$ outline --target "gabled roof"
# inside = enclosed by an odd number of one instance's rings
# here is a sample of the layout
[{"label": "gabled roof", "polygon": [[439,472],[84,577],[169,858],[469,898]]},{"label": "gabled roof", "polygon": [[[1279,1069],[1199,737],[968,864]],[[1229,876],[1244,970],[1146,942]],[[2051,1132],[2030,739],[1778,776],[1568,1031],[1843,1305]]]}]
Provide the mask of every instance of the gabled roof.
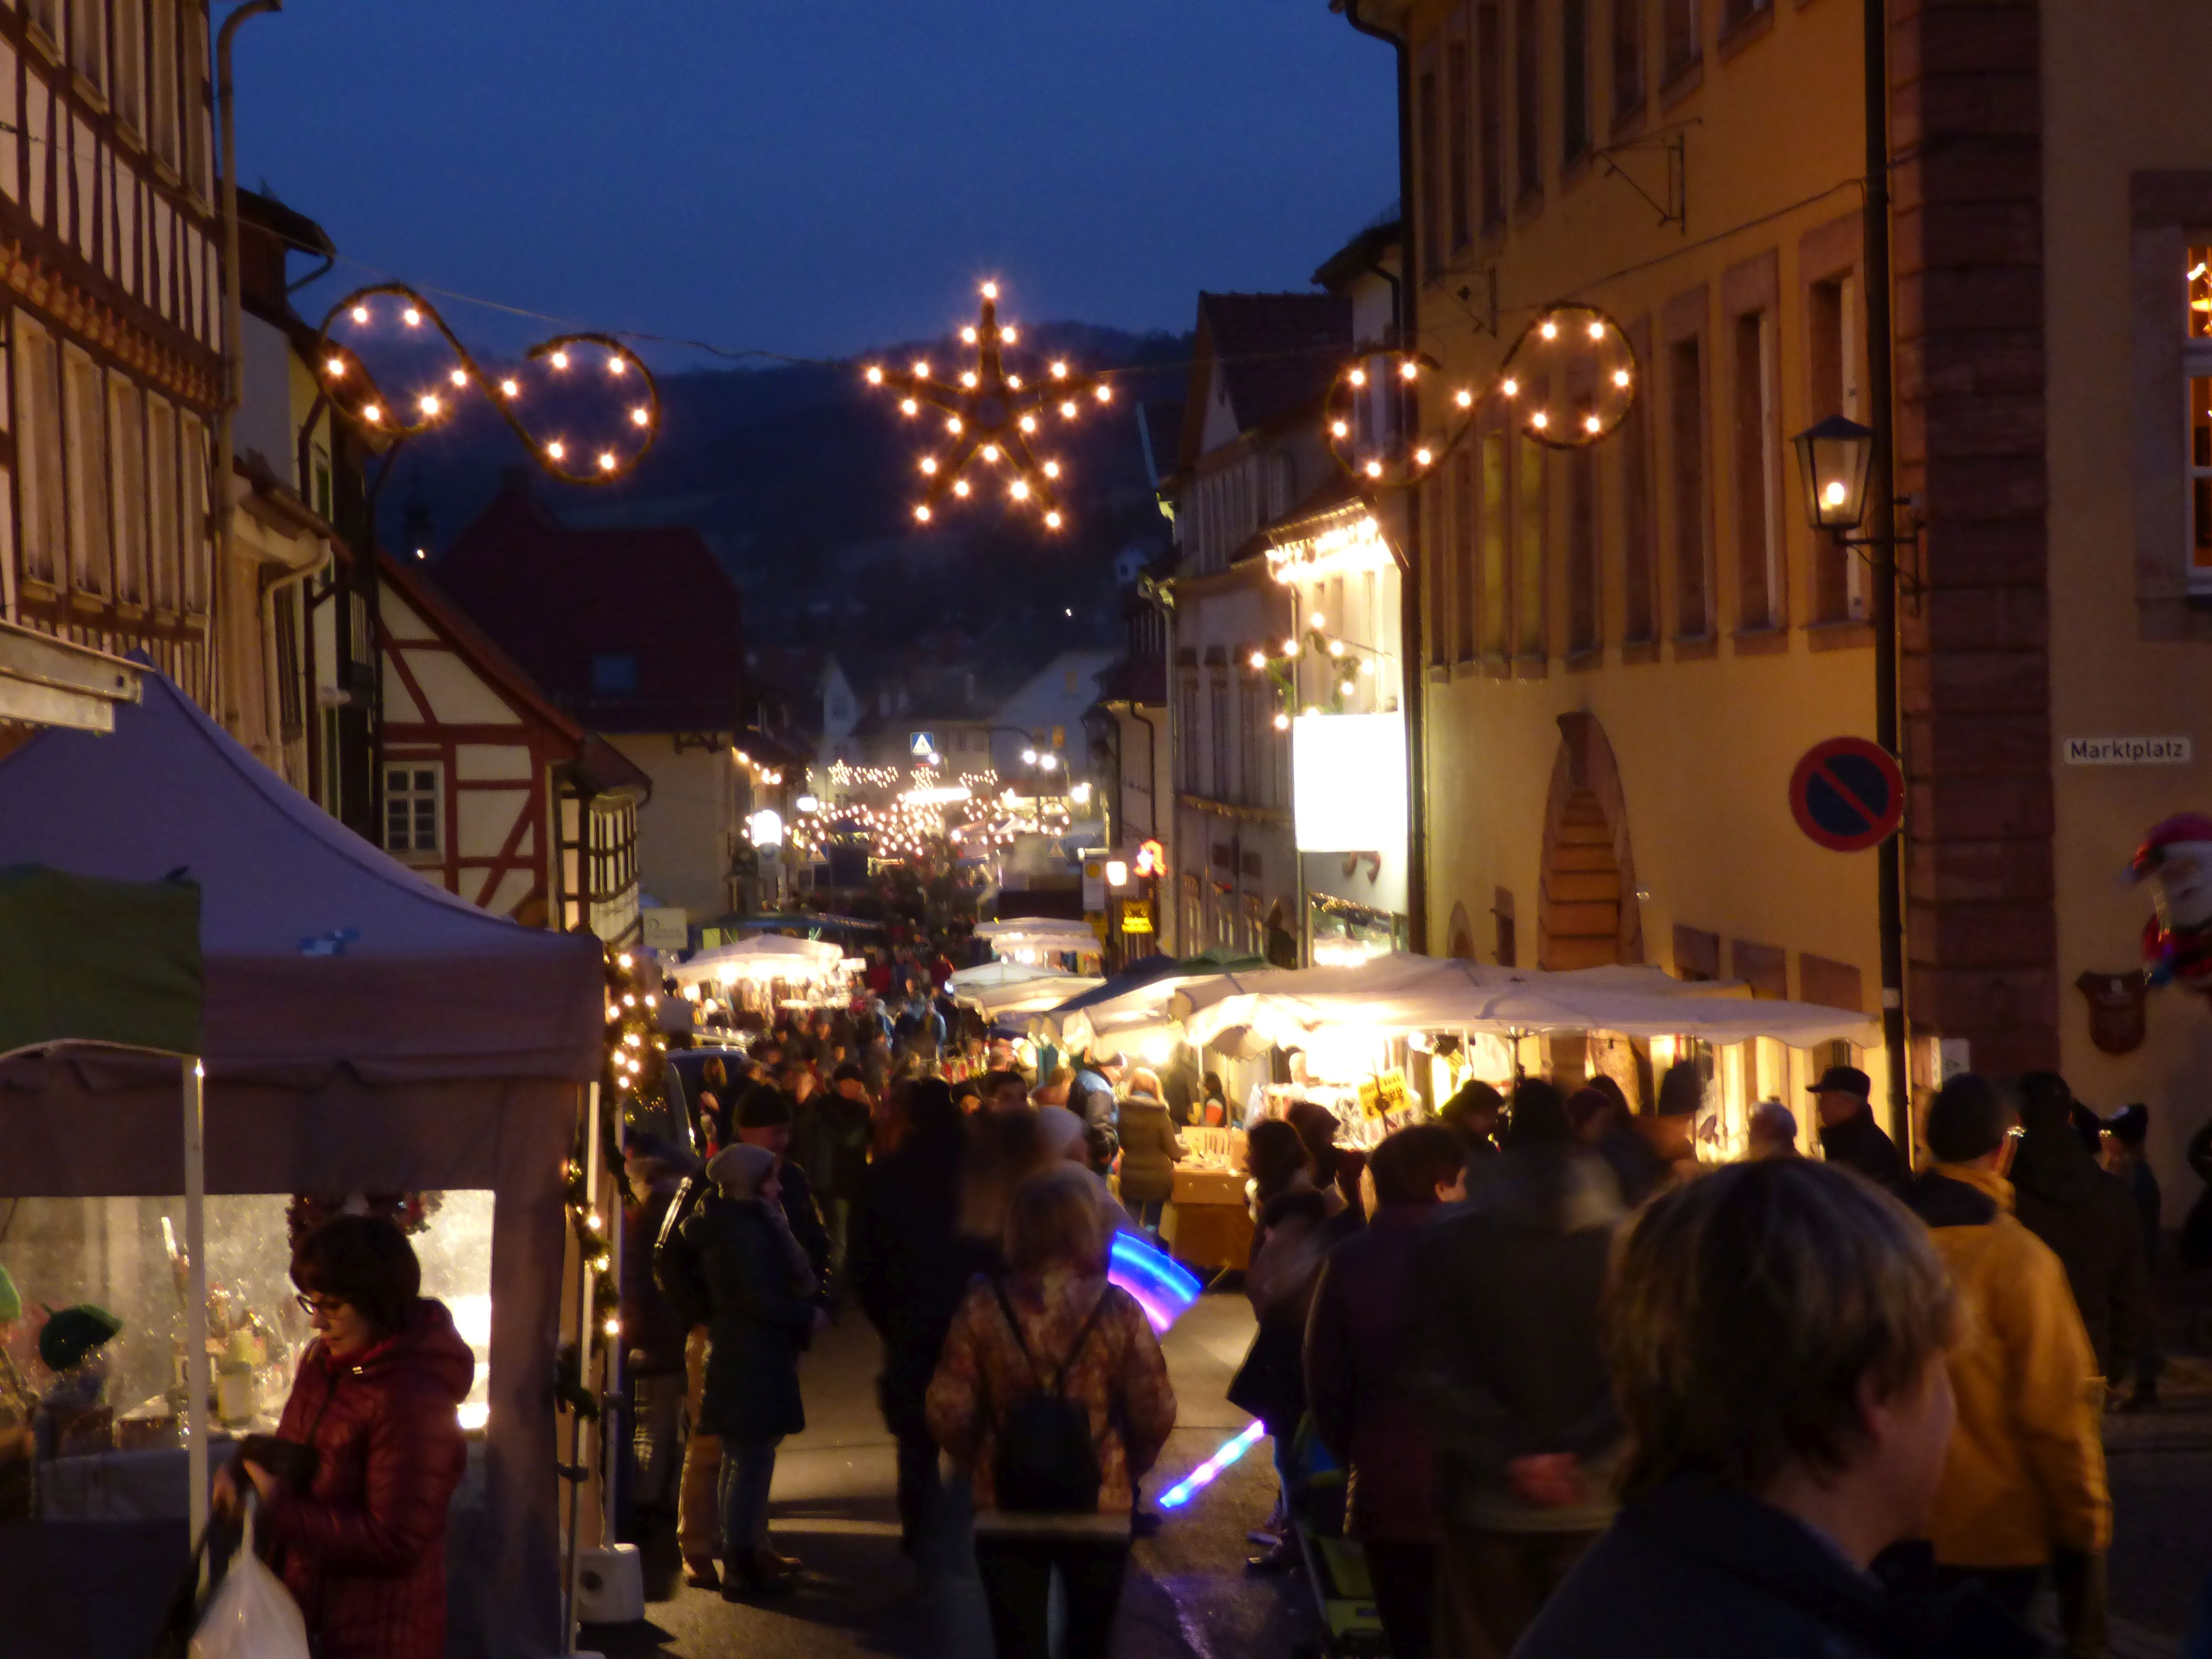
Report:
[{"label": "gabled roof", "polygon": [[1368,225],[1321,264],[1310,278],[1316,286],[1334,291],[1385,261],[1387,257],[1397,253],[1402,235],[1401,221],[1395,216]]},{"label": "gabled roof", "polygon": [[[552,702],[582,725],[612,733],[728,730],[738,722],[744,684],[743,613],[739,593],[697,531],[675,526],[578,530],[563,526],[518,482],[512,482],[434,567],[439,586],[543,688]],[[635,662],[635,691],[617,693],[593,689],[594,660],[619,658]]]},{"label": "gabled roof", "polygon": [[1352,310],[1350,300],[1328,294],[1200,294],[1194,359],[1180,442],[1181,465],[1196,461],[1206,424],[1204,412],[1214,374],[1219,374],[1238,430],[1246,433],[1281,425],[1317,407],[1352,343]]}]

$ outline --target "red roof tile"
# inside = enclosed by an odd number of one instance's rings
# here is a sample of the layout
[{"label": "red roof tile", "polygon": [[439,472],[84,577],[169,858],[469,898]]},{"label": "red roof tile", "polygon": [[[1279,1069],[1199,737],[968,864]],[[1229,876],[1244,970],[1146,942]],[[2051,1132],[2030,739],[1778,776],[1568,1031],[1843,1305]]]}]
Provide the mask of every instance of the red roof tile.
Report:
[{"label": "red roof tile", "polygon": [[[524,489],[510,484],[434,567],[438,586],[545,690],[554,702],[586,726],[613,732],[730,730],[738,720],[744,681],[741,596],[697,532],[678,526],[578,530],[562,525]],[[635,691],[594,689],[594,663],[624,657],[635,662]]]}]

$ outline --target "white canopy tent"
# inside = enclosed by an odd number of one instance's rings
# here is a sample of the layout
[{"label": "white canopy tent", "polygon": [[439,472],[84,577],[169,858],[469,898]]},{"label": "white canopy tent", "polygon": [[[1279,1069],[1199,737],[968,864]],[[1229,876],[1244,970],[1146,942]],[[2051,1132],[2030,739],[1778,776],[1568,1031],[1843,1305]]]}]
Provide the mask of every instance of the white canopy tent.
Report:
[{"label": "white canopy tent", "polygon": [[989,943],[999,958],[1017,961],[1068,953],[1098,956],[1103,949],[1098,936],[1088,923],[1074,919],[1031,917],[981,923],[975,928],[975,936]]},{"label": "white canopy tent", "polygon": [[671,970],[679,988],[700,984],[732,984],[742,980],[817,980],[840,971],[844,954],[841,945],[827,941],[795,939],[780,934],[763,934],[703,951]]},{"label": "white canopy tent", "polygon": [[1105,982],[1101,978],[1055,973],[1024,981],[956,993],[956,1000],[981,1012],[987,1020],[1046,1010]]},{"label": "white canopy tent", "polygon": [[958,1000],[962,994],[1024,983],[1042,979],[1065,980],[1069,977],[1063,970],[1041,964],[996,960],[955,971],[948,979],[947,987]]}]

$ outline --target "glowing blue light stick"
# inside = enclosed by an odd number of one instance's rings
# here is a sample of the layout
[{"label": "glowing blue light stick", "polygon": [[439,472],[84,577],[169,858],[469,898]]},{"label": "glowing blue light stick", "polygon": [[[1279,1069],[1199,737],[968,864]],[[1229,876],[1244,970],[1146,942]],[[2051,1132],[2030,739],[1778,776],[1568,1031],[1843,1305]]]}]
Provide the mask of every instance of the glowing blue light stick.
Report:
[{"label": "glowing blue light stick", "polygon": [[1267,1432],[1265,1423],[1256,1419],[1178,1484],[1162,1495],[1158,1501],[1162,1510],[1180,1507],[1237,1461]]},{"label": "glowing blue light stick", "polygon": [[1156,1332],[1164,1331],[1197,1299],[1202,1288],[1196,1278],[1161,1251],[1155,1250],[1127,1232],[1117,1232],[1112,1241],[1109,1279],[1136,1299]]}]

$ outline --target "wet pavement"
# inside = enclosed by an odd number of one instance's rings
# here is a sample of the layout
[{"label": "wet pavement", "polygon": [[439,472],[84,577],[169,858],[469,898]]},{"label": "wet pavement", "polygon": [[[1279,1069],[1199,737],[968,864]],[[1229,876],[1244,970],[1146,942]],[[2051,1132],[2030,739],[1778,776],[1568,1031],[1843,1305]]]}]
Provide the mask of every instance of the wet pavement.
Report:
[{"label": "wet pavement", "polygon": [[[656,1532],[647,1542],[647,1621],[641,1626],[586,1627],[578,1646],[617,1659],[835,1659],[843,1655],[932,1656],[932,1659],[989,1659],[988,1630],[975,1582],[957,1568],[921,1571],[899,1551],[893,1448],[875,1407],[878,1341],[855,1313],[819,1340],[802,1367],[809,1430],[782,1445],[770,1504],[776,1547],[805,1564],[798,1592],[780,1602],[739,1604],[684,1585],[671,1531]],[[1114,1652],[1132,1659],[1231,1659],[1231,1656],[1289,1656],[1314,1632],[1313,1604],[1299,1580],[1245,1574],[1246,1530],[1266,1519],[1274,1499],[1274,1474],[1264,1439],[1136,1547],[1116,1628]],[[1249,1419],[1223,1396],[1252,1333],[1249,1306],[1240,1293],[1205,1296],[1163,1340],[1179,1404],[1178,1426],[1145,1491],[1148,1504],[1237,1433]]]}]

